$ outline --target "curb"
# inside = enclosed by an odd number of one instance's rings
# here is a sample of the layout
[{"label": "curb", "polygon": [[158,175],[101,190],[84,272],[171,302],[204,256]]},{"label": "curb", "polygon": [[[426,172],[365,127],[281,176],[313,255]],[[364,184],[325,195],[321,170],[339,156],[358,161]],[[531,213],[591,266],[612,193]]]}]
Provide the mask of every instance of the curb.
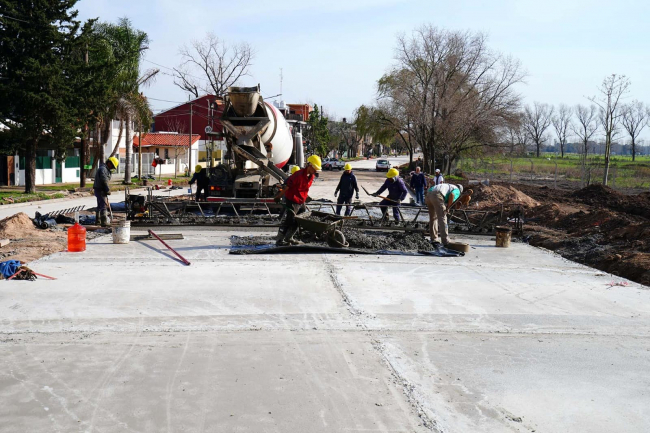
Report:
[{"label": "curb", "polygon": [[[26,206],[47,204],[52,203],[54,204],[68,201],[78,199],[91,198],[95,195],[89,194],[88,196],[82,197],[72,197],[56,199],[44,200],[40,200],[18,203],[6,204],[0,205],[0,210]],[[130,191],[135,192],[141,191],[146,191],[146,188],[139,188]],[[125,191],[121,190],[120,193],[122,193]]]}]

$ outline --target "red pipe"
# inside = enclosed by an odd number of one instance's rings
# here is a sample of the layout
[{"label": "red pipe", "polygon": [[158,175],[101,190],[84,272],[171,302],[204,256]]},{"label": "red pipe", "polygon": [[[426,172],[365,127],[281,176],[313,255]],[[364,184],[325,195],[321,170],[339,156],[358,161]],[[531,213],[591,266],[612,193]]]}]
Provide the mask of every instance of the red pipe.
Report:
[{"label": "red pipe", "polygon": [[147,230],[149,234],[154,237],[158,240],[166,247],[170,250],[185,264],[189,266],[191,263],[182,256],[177,252],[157,235],[151,230]]}]

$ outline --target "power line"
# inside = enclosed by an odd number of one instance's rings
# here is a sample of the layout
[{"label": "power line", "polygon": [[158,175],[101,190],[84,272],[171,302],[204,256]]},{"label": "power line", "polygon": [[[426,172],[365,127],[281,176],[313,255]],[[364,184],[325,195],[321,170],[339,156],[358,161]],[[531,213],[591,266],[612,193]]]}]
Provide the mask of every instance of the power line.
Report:
[{"label": "power line", "polygon": [[0,15],[0,18],[7,18],[12,20],[19,21],[24,23],[31,24],[30,22],[20,19],[5,15]]}]

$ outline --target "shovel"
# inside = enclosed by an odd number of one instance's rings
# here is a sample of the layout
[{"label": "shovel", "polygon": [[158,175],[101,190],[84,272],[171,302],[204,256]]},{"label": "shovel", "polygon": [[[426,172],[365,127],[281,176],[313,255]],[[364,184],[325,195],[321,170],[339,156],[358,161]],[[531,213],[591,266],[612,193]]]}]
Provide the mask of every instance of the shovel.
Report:
[{"label": "shovel", "polygon": [[[400,203],[399,201],[390,199],[386,197],[377,195],[376,197],[389,201],[396,203]],[[373,196],[373,194],[369,193],[365,187],[361,186],[365,193],[371,196]]]}]

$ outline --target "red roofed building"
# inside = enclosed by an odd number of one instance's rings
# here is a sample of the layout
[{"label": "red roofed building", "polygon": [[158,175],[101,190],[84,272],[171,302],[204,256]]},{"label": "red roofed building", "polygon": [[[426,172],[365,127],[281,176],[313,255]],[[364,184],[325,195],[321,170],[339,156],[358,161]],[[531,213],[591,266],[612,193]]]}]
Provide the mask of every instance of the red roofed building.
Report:
[{"label": "red roofed building", "polygon": [[[154,121],[153,132],[173,132],[188,135],[191,123],[192,135],[198,134],[200,136],[197,146],[197,152],[192,146],[192,160],[189,165],[193,169],[197,162],[206,164],[206,144],[213,138],[206,132],[210,129],[214,132],[222,132],[223,128],[220,121],[224,106],[223,99],[208,94],[166,110],[154,115]],[[215,140],[215,150],[225,150],[225,143],[221,140]],[[220,158],[220,152],[217,153]]]},{"label": "red roofed building", "polygon": [[[150,166],[154,158],[163,158],[165,162],[162,167],[156,168],[156,172],[165,173],[163,174],[183,172],[187,167],[192,173],[193,167],[188,161],[190,142],[190,138],[189,134],[185,134],[172,132],[151,132],[143,135],[141,140],[143,159],[143,168]],[[199,134],[192,134],[192,150],[195,155],[198,154],[198,143],[201,137]],[[138,152],[138,147],[140,143],[139,136],[133,137],[134,152]],[[192,158],[196,161],[196,156]]]}]

